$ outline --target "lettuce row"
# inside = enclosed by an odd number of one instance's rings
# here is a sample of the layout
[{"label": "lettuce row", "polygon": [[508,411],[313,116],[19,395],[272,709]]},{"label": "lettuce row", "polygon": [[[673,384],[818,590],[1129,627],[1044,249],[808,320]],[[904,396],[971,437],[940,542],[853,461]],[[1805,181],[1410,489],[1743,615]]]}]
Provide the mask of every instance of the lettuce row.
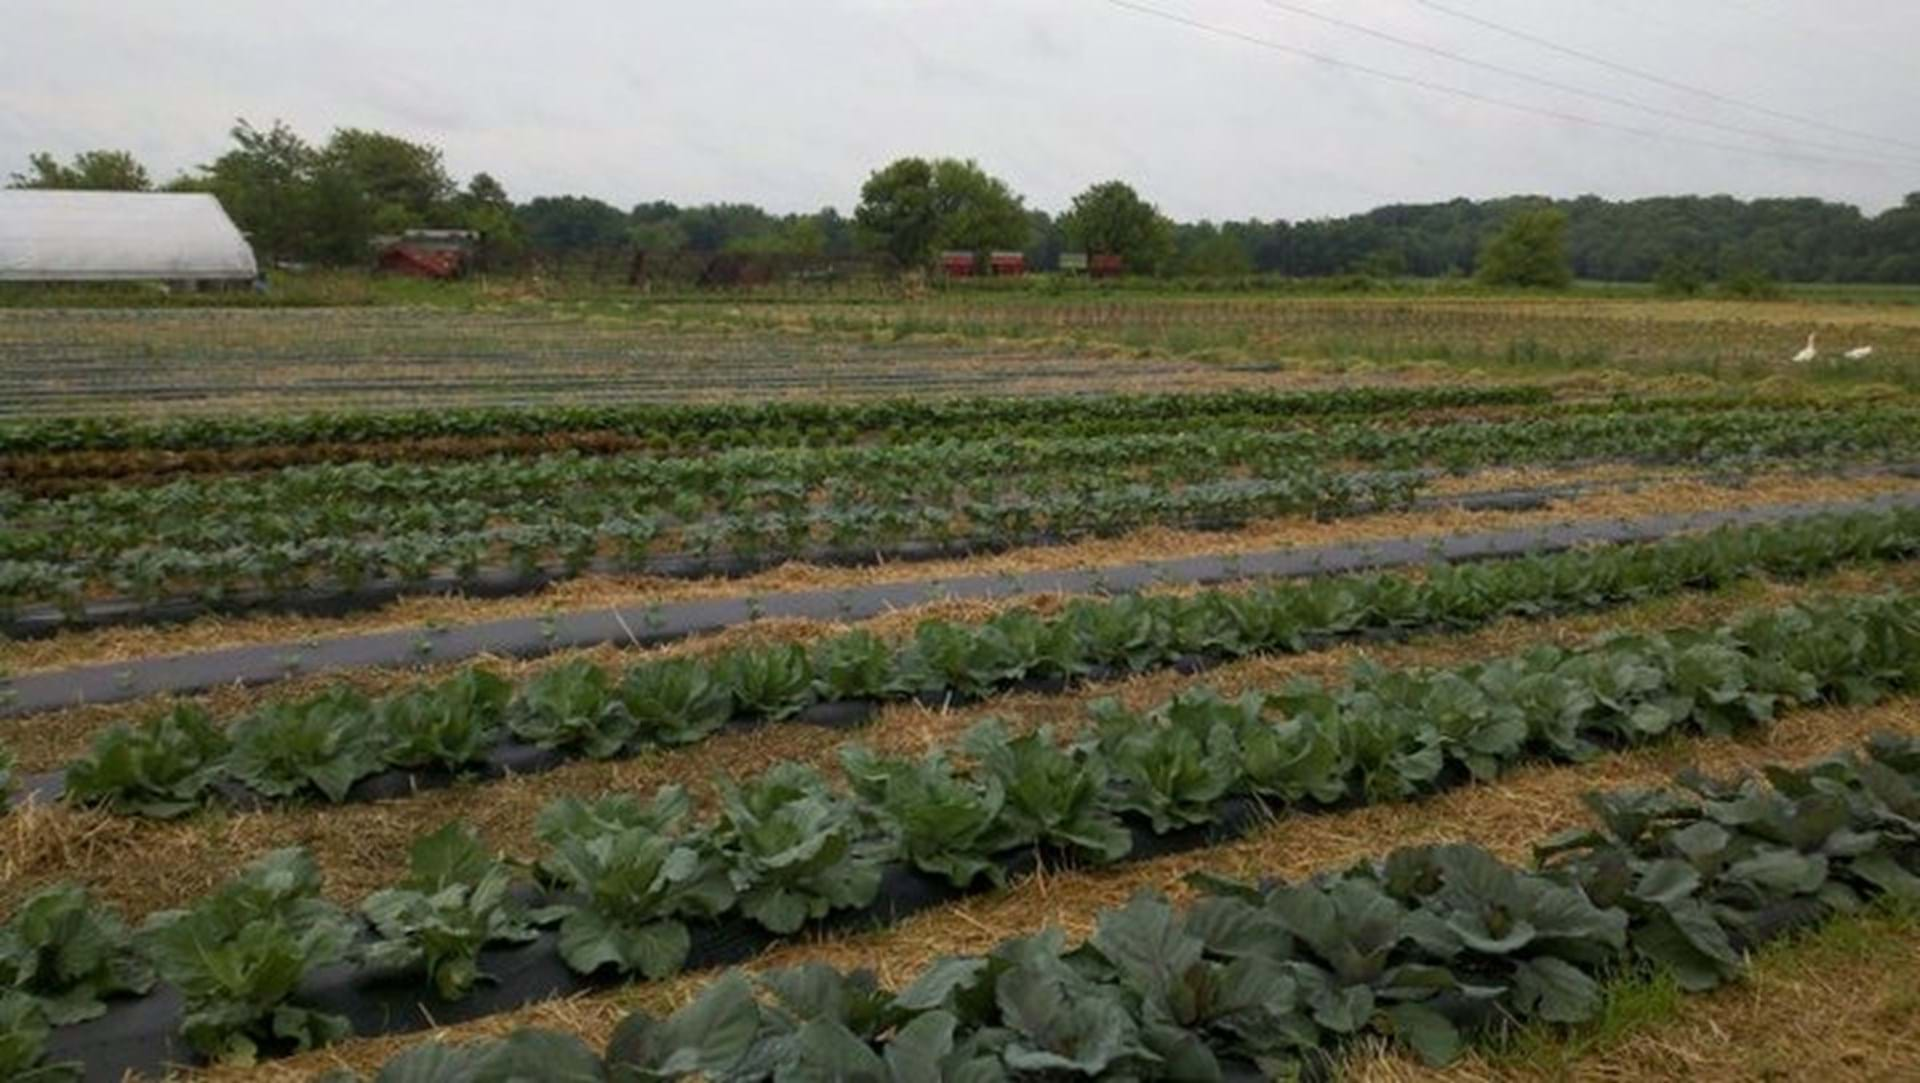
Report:
[{"label": "lettuce row", "polygon": [[[1880,736],[1865,746],[1814,765],[1726,783],[1686,778],[1681,788],[1590,796],[1599,825],[1546,840],[1532,869],[1513,867],[1472,844],[1412,847],[1294,884],[1245,885],[1200,876],[1201,898],[1183,912],[1152,891],[1102,915],[1086,941],[1072,948],[1058,929],[1006,940],[984,955],[941,958],[904,987],[885,989],[869,971],[842,972],[818,963],[753,975],[731,970],[670,1016],[630,1015],[599,1052],[570,1036],[531,1028],[461,1047],[426,1041],[391,1058],[375,1080],[432,1082],[511,1077],[525,1065],[547,1065],[546,1078],[631,1081],[699,1078],[720,1083],[812,1078],[976,1082],[1042,1076],[1208,1081],[1242,1077],[1297,1078],[1358,1040],[1391,1041],[1436,1066],[1454,1060],[1474,1037],[1509,1025],[1585,1023],[1602,1010],[1604,980],[1641,969],[1671,972],[1686,990],[1706,990],[1738,977],[1744,950],[1783,931],[1888,898],[1920,903],[1920,740]],[[358,1078],[338,1071],[328,1083]]]},{"label": "lettuce row", "polygon": [[68,798],[137,815],[168,817],[191,812],[227,777],[266,797],[318,796],[341,801],[354,782],[387,767],[474,771],[505,735],[571,755],[610,759],[653,745],[680,745],[703,738],[736,717],[784,719],[820,701],[981,698],[1024,681],[1078,680],[1092,674],[1142,671],[1188,659],[1231,659],[1258,653],[1302,651],[1336,637],[1420,627],[1469,628],[1505,616],[1564,612],[1723,584],[1754,574],[1809,575],[1851,560],[1900,559],[1920,551],[1920,509],[1822,517],[1758,528],[1723,529],[1642,546],[1572,552],[1513,561],[1436,567],[1423,577],[1368,575],[1271,584],[1248,590],[1074,601],[1054,618],[1015,608],[977,626],[926,620],[898,646],[857,630],[803,649],[793,645],[737,650],[713,660],[679,659],[645,662],[620,675],[583,660],[562,664],[515,688],[480,667],[376,703],[343,685],[305,700],[276,702],[234,724],[229,741],[196,707],[182,706],[139,725],[115,724],[96,737],[92,751],[67,770]]}]

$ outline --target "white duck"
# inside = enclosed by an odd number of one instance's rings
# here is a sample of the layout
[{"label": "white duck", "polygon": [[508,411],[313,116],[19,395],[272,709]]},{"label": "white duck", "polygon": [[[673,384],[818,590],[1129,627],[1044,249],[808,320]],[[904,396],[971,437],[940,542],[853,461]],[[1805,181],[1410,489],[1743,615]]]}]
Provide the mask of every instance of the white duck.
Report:
[{"label": "white duck", "polygon": [[1863,345],[1845,351],[1844,355],[1847,359],[1854,360],[1861,360],[1870,357],[1874,352],[1874,347],[1870,345]]},{"label": "white duck", "polygon": [[1797,363],[1805,363],[1813,361],[1818,355],[1816,344],[1816,333],[1810,333],[1806,345],[1791,359]]}]

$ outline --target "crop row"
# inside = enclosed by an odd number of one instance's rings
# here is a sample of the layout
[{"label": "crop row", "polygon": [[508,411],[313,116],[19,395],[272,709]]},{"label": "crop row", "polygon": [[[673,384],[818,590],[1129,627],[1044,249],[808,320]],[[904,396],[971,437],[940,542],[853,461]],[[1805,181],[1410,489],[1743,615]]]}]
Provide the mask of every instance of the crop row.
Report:
[{"label": "crop row", "polygon": [[[1665,969],[1685,991],[1706,991],[1740,974],[1743,950],[1879,898],[1920,899],[1920,741],[1881,737],[1806,768],[1770,766],[1770,782],[1688,779],[1673,789],[1593,794],[1597,829],[1544,841],[1533,869],[1511,866],[1472,843],[1411,847],[1297,884],[1251,885],[1209,878],[1186,912],[1151,891],[1101,915],[1086,942],[1071,947],[1058,929],[1006,939],[984,955],[942,958],[899,989],[884,989],[870,971],[841,972],[819,963],[761,973],[728,972],[666,1019],[635,1012],[616,1027],[603,1054],[565,1033],[529,1029],[463,1046],[424,1042],[391,1058],[377,1078],[432,1083],[531,1077],[582,1081],[698,1078],[716,1083],[801,1079],[990,1083],[1011,1078],[1086,1077],[1205,1082],[1251,1077],[1298,1078],[1362,1038],[1394,1043],[1436,1066],[1453,1061],[1474,1037],[1514,1026],[1588,1024],[1604,1011],[1604,982],[1626,973]],[[327,1083],[355,1083],[352,1072],[333,1072]]]},{"label": "crop row", "polygon": [[1218,393],[1030,398],[987,397],[949,400],[902,398],[862,403],[804,401],[466,408],[380,412],[320,412],[289,416],[140,419],[91,416],[37,420],[0,425],[0,453],[145,449],[188,450],[312,444],[386,442],[451,437],[537,436],[578,432],[617,433],[654,441],[662,448],[720,448],[750,445],[831,444],[875,437],[906,437],[929,430],[961,429],[989,434],[1011,425],[1079,426],[1111,421],[1195,421],[1222,416],[1285,418],[1489,405],[1531,405],[1551,401],[1550,391],[1535,387],[1473,387],[1355,388],[1300,392],[1231,391]]},{"label": "crop row", "polygon": [[1426,629],[1464,629],[1511,614],[1537,615],[1614,604],[1766,574],[1805,576],[1851,561],[1908,559],[1920,553],[1920,509],[1821,517],[1767,527],[1729,528],[1642,546],[1585,550],[1498,563],[1436,566],[1422,576],[1368,575],[1271,584],[1248,590],[1074,600],[1054,618],[1015,608],[976,626],[930,619],[897,644],[860,629],[816,644],[739,648],[712,659],[655,659],[619,672],[581,660],[555,667],[516,688],[482,666],[374,701],[343,684],[305,698],[270,702],[223,729],[192,705],[103,730],[65,776],[66,799],[144,816],[169,817],[192,811],[224,786],[246,786],[250,800],[320,796],[338,803],[362,780],[388,769],[453,777],[494,773],[500,757],[525,764],[508,746],[533,746],[564,757],[608,758],[701,740],[727,724],[785,720],[813,709],[828,717],[859,718],[881,700],[975,701],[1012,687],[1059,687],[1088,678],[1179,665],[1190,668],[1259,653],[1300,651],[1338,638]]},{"label": "crop row", "polygon": [[502,456],[455,464],[361,463],[295,467],[244,477],[187,478],[152,487],[108,487],[50,500],[0,494],[0,558],[56,559],[80,552],[134,548],[145,538],[183,547],[352,535],[385,528],[471,530],[490,522],[538,522],[543,517],[584,524],[619,516],[684,522],[717,515],[793,511],[811,504],[886,505],[911,499],[950,505],[998,499],[1010,492],[1055,490],[1077,479],[1080,492],[1133,482],[1164,485],[1237,477],[1280,478],[1308,463],[1366,463],[1398,470],[1437,464],[1455,468],[1602,459],[1666,462],[1713,462],[1759,458],[1892,456],[1920,448],[1920,413],[1901,408],[1844,412],[1743,410],[1601,414],[1389,428],[1363,422],[1341,422],[1310,430],[1206,428],[1197,431],[1119,436],[931,440],[881,447],[746,449],[699,457],[605,456]]},{"label": "crop row", "polygon": [[1403,507],[1412,501],[1422,479],[1405,473],[1337,473],[1306,466],[1284,478],[1217,481],[1169,488],[1143,484],[972,503],[959,507],[917,501],[896,505],[801,507],[790,511],[735,514],[665,526],[657,517],[613,518],[589,525],[553,519],[453,533],[405,532],[281,542],[241,543],[205,552],[153,546],[70,563],[38,560],[0,562],[0,617],[32,604],[54,605],[71,618],[82,614],[89,595],[112,593],[145,604],[186,596],[218,605],[250,592],[274,602],[307,591],[350,594],[384,578],[414,588],[443,573],[470,584],[487,569],[508,565],[515,573],[576,575],[602,561],[637,570],[654,570],[663,555],[679,553],[705,568],[721,557],[755,564],[796,557],[836,559],[905,551],[913,545],[985,547],[1116,534],[1148,524],[1216,529],[1263,517],[1307,514],[1330,517],[1358,510]]},{"label": "crop row", "polygon": [[[1067,860],[1101,863],[1125,859],[1136,845],[1129,820],[1159,835],[1213,822],[1235,796],[1289,809],[1406,800],[1438,789],[1493,778],[1525,758],[1583,761],[1605,746],[1637,744],[1688,731],[1723,735],[1772,720],[1779,708],[1828,700],[1863,702],[1920,683],[1920,599],[1886,595],[1757,612],[1715,629],[1604,638],[1579,651],[1548,648],[1456,668],[1389,670],[1361,663],[1343,687],[1304,681],[1227,702],[1203,688],[1139,715],[1099,703],[1089,735],[1064,744],[1047,729],[1015,736],[996,720],[977,725],[953,752],[937,748],[919,760],[885,760],[855,745],[843,749],[847,792],[802,765],[780,764],[747,781],[720,780],[718,812],[696,822],[683,791],[665,787],[646,803],[627,795],[555,801],[537,822],[544,850],[530,872],[548,891],[532,905],[513,890],[517,869],[490,857],[466,829],[452,825],[419,840],[408,880],[362,903],[367,928],[321,897],[318,871],[300,851],[277,851],[188,909],[149,915],[137,937],[75,889],[53,887],[27,901],[0,934],[0,974],[56,1019],[72,1023],[107,1011],[106,997],[150,991],[157,975],[185,998],[184,1037],[203,1056],[246,1059],[267,1048],[308,1048],[346,1035],[346,1020],[297,1002],[302,976],[345,960],[417,974],[442,998],[470,992],[484,946],[535,939],[550,924],[553,950],[576,972],[660,977],[680,969],[698,935],[730,920],[788,936],[835,913],[874,906],[891,860],[956,889],[1000,882],[1007,855],[1038,850]],[[1871,812],[1906,833],[1889,852],[1872,833],[1848,829],[1853,802],[1825,797],[1820,816],[1781,822],[1756,791],[1712,795],[1726,822],[1679,838],[1694,876],[1840,906],[1866,888],[1912,893],[1917,881],[1888,859],[1913,860],[1912,789]],[[1737,963],[1732,949],[1677,915],[1666,945],[1688,983],[1718,981]],[[1646,887],[1655,911],[1693,884],[1686,868],[1661,866]],[[1639,880],[1596,858],[1590,864],[1596,897],[1622,899]],[[1364,908],[1328,917],[1318,935],[1347,940],[1375,935]],[[1473,986],[1385,980],[1386,1005]],[[1365,1027],[1372,1008],[1332,989],[1320,1012]],[[1644,825],[1674,818],[1671,803],[1623,804],[1620,820]],[[1515,938],[1531,918],[1473,931],[1490,944]],[[1548,967],[1539,995],[1572,997],[1569,979]],[[1771,843],[1764,854],[1722,836],[1733,825]],[[1920,748],[1902,747],[1894,761],[1920,770]],[[1811,779],[1793,799],[1814,801],[1821,790]],[[1363,978],[1373,971],[1364,951],[1350,960]],[[1271,930],[1242,926],[1249,947]],[[1429,878],[1410,874],[1391,878],[1406,889]]]}]

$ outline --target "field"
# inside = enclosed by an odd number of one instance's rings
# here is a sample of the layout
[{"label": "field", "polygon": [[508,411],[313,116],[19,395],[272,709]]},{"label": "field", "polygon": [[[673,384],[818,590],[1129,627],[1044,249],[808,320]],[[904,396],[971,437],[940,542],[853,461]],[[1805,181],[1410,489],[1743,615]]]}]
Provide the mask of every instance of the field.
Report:
[{"label": "field", "polygon": [[[0,1078],[393,1079],[1536,1079],[1659,1075],[1892,1079],[1920,1074],[1920,1007],[1909,986],[1920,938],[1920,309],[1904,297],[1829,289],[1778,302],[1668,301],[1603,289],[1560,297],[973,292],[910,297],[538,297],[476,287],[422,304],[0,308],[0,1015]],[[1829,357],[1802,367],[1784,361],[1816,329]]]}]

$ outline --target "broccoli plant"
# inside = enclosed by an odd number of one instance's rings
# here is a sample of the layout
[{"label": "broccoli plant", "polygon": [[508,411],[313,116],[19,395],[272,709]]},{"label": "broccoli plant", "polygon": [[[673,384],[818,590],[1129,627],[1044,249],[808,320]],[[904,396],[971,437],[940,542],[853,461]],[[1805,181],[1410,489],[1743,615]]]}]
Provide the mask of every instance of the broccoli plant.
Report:
[{"label": "broccoli plant", "polygon": [[78,1083],[83,1078],[84,1066],[76,1062],[45,1063],[45,1049],[50,1027],[38,1003],[33,998],[10,992],[0,992],[0,1077],[15,1083]]},{"label": "broccoli plant", "polygon": [[360,907],[381,937],[366,953],[366,960],[375,966],[423,970],[442,999],[463,998],[483,976],[476,965],[481,949],[492,944],[526,942],[536,936],[525,909],[508,893],[514,879],[510,867],[491,855],[471,828],[451,822],[439,830],[416,841],[411,849],[409,876],[397,886],[372,893]]},{"label": "broccoli plant", "polygon": [[65,776],[65,795],[70,802],[106,805],[117,812],[159,818],[179,817],[199,807],[223,769],[229,750],[228,739],[198,706],[180,705],[135,727],[119,722],[96,736],[89,753],[69,766]]},{"label": "broccoli plant", "polygon": [[381,703],[375,725],[384,744],[383,761],[401,768],[436,766],[458,771],[481,760],[497,743],[501,716],[513,689],[505,680],[486,670],[471,668],[433,688],[415,690]]},{"label": "broccoli plant", "polygon": [[1009,735],[1003,723],[990,719],[975,726],[963,739],[963,749],[978,762],[982,774],[997,781],[1005,793],[1004,820],[1016,844],[1037,843],[1064,847],[1101,862],[1118,860],[1131,850],[1131,838],[1107,804],[1108,773],[1102,760],[1085,749],[1064,750],[1056,744],[1048,727],[1016,738]]},{"label": "broccoli plant", "polygon": [[838,908],[862,907],[872,903],[880,884],[881,851],[864,838],[856,805],[831,791],[815,771],[798,764],[781,764],[742,786],[725,780],[720,784],[721,816],[715,835],[744,914],[780,935],[795,932],[809,919],[817,919]]},{"label": "broccoli plant", "polygon": [[1095,716],[1100,722],[1098,748],[1119,787],[1115,806],[1148,817],[1155,832],[1163,834],[1178,827],[1212,822],[1218,801],[1237,788],[1243,777],[1232,723],[1208,709],[1191,709],[1177,699],[1161,717],[1143,719],[1119,709],[1114,701],[1106,700],[1094,705]]},{"label": "broccoli plant", "polygon": [[1004,882],[1004,871],[992,858],[1017,842],[1000,817],[1006,799],[1000,780],[990,776],[976,780],[960,777],[938,751],[919,762],[879,759],[861,745],[844,747],[841,756],[851,790],[870,808],[896,840],[901,856],[923,870],[945,878],[956,887],[966,888],[983,876],[997,886]]},{"label": "broccoli plant", "polygon": [[581,658],[547,671],[530,680],[508,709],[508,726],[516,736],[542,747],[575,750],[595,760],[615,757],[628,747],[638,729],[632,714],[604,670]]},{"label": "broccoli plant", "polygon": [[685,918],[713,918],[730,907],[735,897],[724,868],[704,835],[668,835],[644,826],[620,826],[600,822],[592,831],[574,834],[559,825],[567,818],[555,817],[546,824],[555,841],[541,865],[562,887],[581,896],[580,902],[560,904],[535,916],[541,921],[560,919],[558,947],[568,966],[585,975],[610,965],[621,973],[638,973],[654,979],[676,972],[683,964],[692,943]]},{"label": "broccoli plant", "polygon": [[117,915],[92,901],[81,887],[63,886],[44,889],[28,897],[0,929],[0,990],[17,992],[35,999],[50,1023],[65,1025],[96,1017],[106,1012],[105,997],[121,994],[145,994],[154,984],[153,970],[131,948],[131,935]]},{"label": "broccoli plant", "polygon": [[268,797],[288,797],[311,788],[338,803],[355,782],[377,770],[380,750],[372,724],[372,710],[366,698],[349,688],[337,688],[307,701],[272,705],[235,725],[229,771],[235,778]]},{"label": "broccoli plant", "polygon": [[702,739],[726,723],[733,712],[733,694],[725,683],[717,679],[706,664],[690,659],[671,659],[641,664],[629,671],[620,688],[620,697],[636,722],[641,738],[667,744],[684,744]]},{"label": "broccoli plant", "polygon": [[161,912],[148,917],[136,940],[161,977],[179,989],[186,1000],[182,1032],[195,1051],[215,1060],[252,1063],[263,1045],[288,1045],[303,1051],[344,1037],[351,1029],[345,1019],[288,1003],[302,978],[316,968],[344,960],[355,936],[355,925],[340,909],[320,896],[320,874],[311,857],[300,849],[277,850],[247,866],[240,876],[199,901],[192,909]]},{"label": "broccoli plant", "polygon": [[718,667],[718,677],[731,692],[742,713],[775,721],[790,717],[809,705],[814,700],[814,676],[807,651],[797,643],[736,650],[723,657]]},{"label": "broccoli plant", "polygon": [[826,640],[816,647],[811,660],[816,692],[821,699],[829,701],[851,701],[879,699],[893,692],[896,678],[894,652],[888,644],[864,630],[855,631]]}]

